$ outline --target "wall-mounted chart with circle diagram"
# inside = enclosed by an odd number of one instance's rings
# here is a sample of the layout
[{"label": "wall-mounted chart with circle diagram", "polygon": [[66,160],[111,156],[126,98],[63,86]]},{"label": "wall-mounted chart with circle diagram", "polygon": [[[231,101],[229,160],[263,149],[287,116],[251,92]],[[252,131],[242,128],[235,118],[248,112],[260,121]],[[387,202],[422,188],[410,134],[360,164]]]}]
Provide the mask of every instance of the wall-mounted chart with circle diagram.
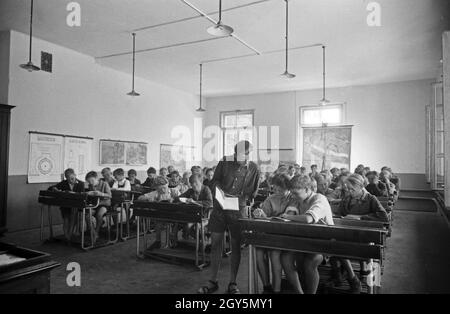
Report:
[{"label": "wall-mounted chart with circle diagram", "polygon": [[30,133],[30,151],[28,173],[28,183],[37,183],[58,182],[61,178],[61,174],[63,171],[62,167],[63,147],[63,136],[50,135],[35,133]]}]

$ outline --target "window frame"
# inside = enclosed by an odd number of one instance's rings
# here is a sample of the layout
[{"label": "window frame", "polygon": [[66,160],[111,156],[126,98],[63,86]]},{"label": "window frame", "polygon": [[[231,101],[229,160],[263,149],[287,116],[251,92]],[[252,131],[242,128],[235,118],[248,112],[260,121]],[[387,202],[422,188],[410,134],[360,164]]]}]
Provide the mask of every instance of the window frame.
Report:
[{"label": "window frame", "polygon": [[[251,129],[252,131],[252,143],[255,136],[254,132],[253,131],[255,123],[255,110],[253,109],[247,109],[245,110],[237,110],[225,111],[221,111],[219,115],[221,135],[220,139],[222,143],[221,144],[220,146],[222,150],[221,155],[223,155],[226,153],[225,144],[226,143],[225,138],[225,134],[227,130],[236,130],[238,133],[238,139],[240,131]],[[237,122],[237,116],[241,114],[242,115],[251,115],[252,119],[251,126],[242,127],[238,127],[236,126]],[[233,115],[233,113],[236,117],[236,122],[234,127],[226,127],[224,126],[225,118],[227,115]]]},{"label": "window frame", "polygon": [[[345,123],[345,103],[331,103],[324,106],[318,105],[299,106],[299,121],[300,127],[315,127],[322,126],[325,124],[329,126],[337,126],[344,125]],[[304,112],[308,110],[322,110],[325,108],[329,109],[336,108],[340,109],[341,114],[340,119],[340,121],[336,123],[311,123],[309,124],[304,122]]]}]

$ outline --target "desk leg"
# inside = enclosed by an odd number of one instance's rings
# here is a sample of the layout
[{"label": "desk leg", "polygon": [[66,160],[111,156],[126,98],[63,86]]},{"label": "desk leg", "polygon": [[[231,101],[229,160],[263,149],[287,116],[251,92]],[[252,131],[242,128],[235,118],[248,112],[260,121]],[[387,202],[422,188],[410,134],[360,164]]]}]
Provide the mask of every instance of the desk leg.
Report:
[{"label": "desk leg", "polygon": [[51,210],[51,206],[48,206],[48,217],[49,225],[50,239],[53,239],[54,238],[53,231],[52,214]]},{"label": "desk leg", "polygon": [[248,259],[249,263],[248,268],[248,293],[250,294],[254,294],[254,282],[253,277],[254,273],[253,269],[254,265],[253,260],[253,245],[250,244],[248,247]]},{"label": "desk leg", "polygon": [[253,265],[253,277],[254,285],[253,283],[254,288],[254,292],[255,294],[259,294],[259,290],[258,279],[259,277],[257,269],[257,261],[256,252],[256,248],[254,245],[252,248],[252,253],[253,259],[252,257]]},{"label": "desk leg", "polygon": [[199,266],[199,250],[200,232],[200,225],[198,222],[196,225],[196,244],[195,261],[195,265],[198,266]]},{"label": "desk leg", "polygon": [[83,250],[85,248],[84,244],[85,240],[85,233],[86,223],[85,218],[86,220],[85,213],[85,208],[83,208],[82,211],[82,216],[81,221],[82,219],[81,237],[81,246]]},{"label": "desk leg", "polygon": [[44,230],[44,207],[43,205],[39,206],[41,207],[41,213],[40,230],[40,241],[43,242],[44,234],[43,236]]},{"label": "desk leg", "polygon": [[136,248],[136,254],[139,259],[140,253],[140,217],[138,216],[136,216],[137,225]]},{"label": "desk leg", "polygon": [[202,220],[201,227],[201,234],[202,240],[201,238],[202,244],[202,255],[203,263],[206,264],[205,243],[205,221]]}]

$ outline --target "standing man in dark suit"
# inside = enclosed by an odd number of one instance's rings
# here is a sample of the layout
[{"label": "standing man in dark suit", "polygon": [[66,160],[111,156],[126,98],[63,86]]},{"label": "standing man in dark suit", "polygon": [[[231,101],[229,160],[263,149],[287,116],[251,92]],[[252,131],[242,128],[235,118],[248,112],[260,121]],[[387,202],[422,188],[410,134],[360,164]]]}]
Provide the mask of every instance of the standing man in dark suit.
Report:
[{"label": "standing man in dark suit", "polygon": [[215,193],[215,187],[221,188],[226,195],[237,197],[239,201],[239,211],[223,209],[215,199],[214,202],[214,207],[209,220],[209,230],[211,233],[211,275],[210,279],[206,285],[201,287],[198,292],[202,294],[208,294],[217,291],[219,287],[217,277],[223,252],[223,244],[224,232],[228,229],[231,234],[231,244],[230,281],[227,288],[226,293],[233,294],[240,293],[236,281],[238,271],[241,257],[241,230],[239,218],[246,216],[246,208],[247,202],[253,199],[257,192],[260,173],[257,165],[253,162],[249,160],[249,155],[252,149],[252,145],[247,141],[241,141],[235,146],[234,155],[224,157],[218,164],[215,170],[212,182],[213,193]]}]

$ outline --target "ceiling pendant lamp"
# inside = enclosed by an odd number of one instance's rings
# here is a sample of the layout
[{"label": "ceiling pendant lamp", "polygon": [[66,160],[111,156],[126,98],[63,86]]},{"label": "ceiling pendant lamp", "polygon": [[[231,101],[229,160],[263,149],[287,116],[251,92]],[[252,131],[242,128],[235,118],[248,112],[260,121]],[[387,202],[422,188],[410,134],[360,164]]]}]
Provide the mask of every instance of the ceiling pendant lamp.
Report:
[{"label": "ceiling pendant lamp", "polygon": [[36,71],[40,71],[40,69],[39,67],[34,65],[31,60],[32,56],[32,42],[33,22],[33,14],[34,4],[34,0],[31,0],[31,4],[30,23],[30,27],[29,46],[29,59],[27,63],[25,64],[21,64],[20,67],[30,72]]},{"label": "ceiling pendant lamp", "polygon": [[288,65],[289,43],[289,9],[288,0],[285,0],[286,4],[286,34],[285,38],[286,42],[285,53],[285,57],[286,61],[285,66],[285,72],[282,74],[280,75],[282,76],[289,79],[295,78],[296,76],[295,74],[289,73],[288,69]]},{"label": "ceiling pendant lamp", "polygon": [[135,62],[136,44],[135,46],[136,38],[136,34],[134,33],[132,33],[133,39],[133,59],[132,64],[133,62],[132,71],[132,91],[127,94],[128,95],[133,97],[138,96],[140,96],[140,94],[135,91]]},{"label": "ceiling pendant lamp", "polygon": [[323,54],[323,98],[320,100],[319,105],[324,106],[330,103],[330,101],[326,99],[326,70],[325,65],[326,65],[325,61],[326,57],[325,52],[326,47],[324,46],[322,46]]},{"label": "ceiling pendant lamp", "polygon": [[234,31],[232,27],[228,26],[229,25],[222,24],[222,0],[219,0],[219,20],[216,25],[212,26],[207,29],[207,32],[211,35],[215,36],[220,37],[230,36]]},{"label": "ceiling pendant lamp", "polygon": [[200,64],[200,87],[199,92],[200,90],[199,103],[199,108],[195,111],[199,112],[203,112],[207,111],[202,107],[202,97],[203,79],[203,64]]}]

